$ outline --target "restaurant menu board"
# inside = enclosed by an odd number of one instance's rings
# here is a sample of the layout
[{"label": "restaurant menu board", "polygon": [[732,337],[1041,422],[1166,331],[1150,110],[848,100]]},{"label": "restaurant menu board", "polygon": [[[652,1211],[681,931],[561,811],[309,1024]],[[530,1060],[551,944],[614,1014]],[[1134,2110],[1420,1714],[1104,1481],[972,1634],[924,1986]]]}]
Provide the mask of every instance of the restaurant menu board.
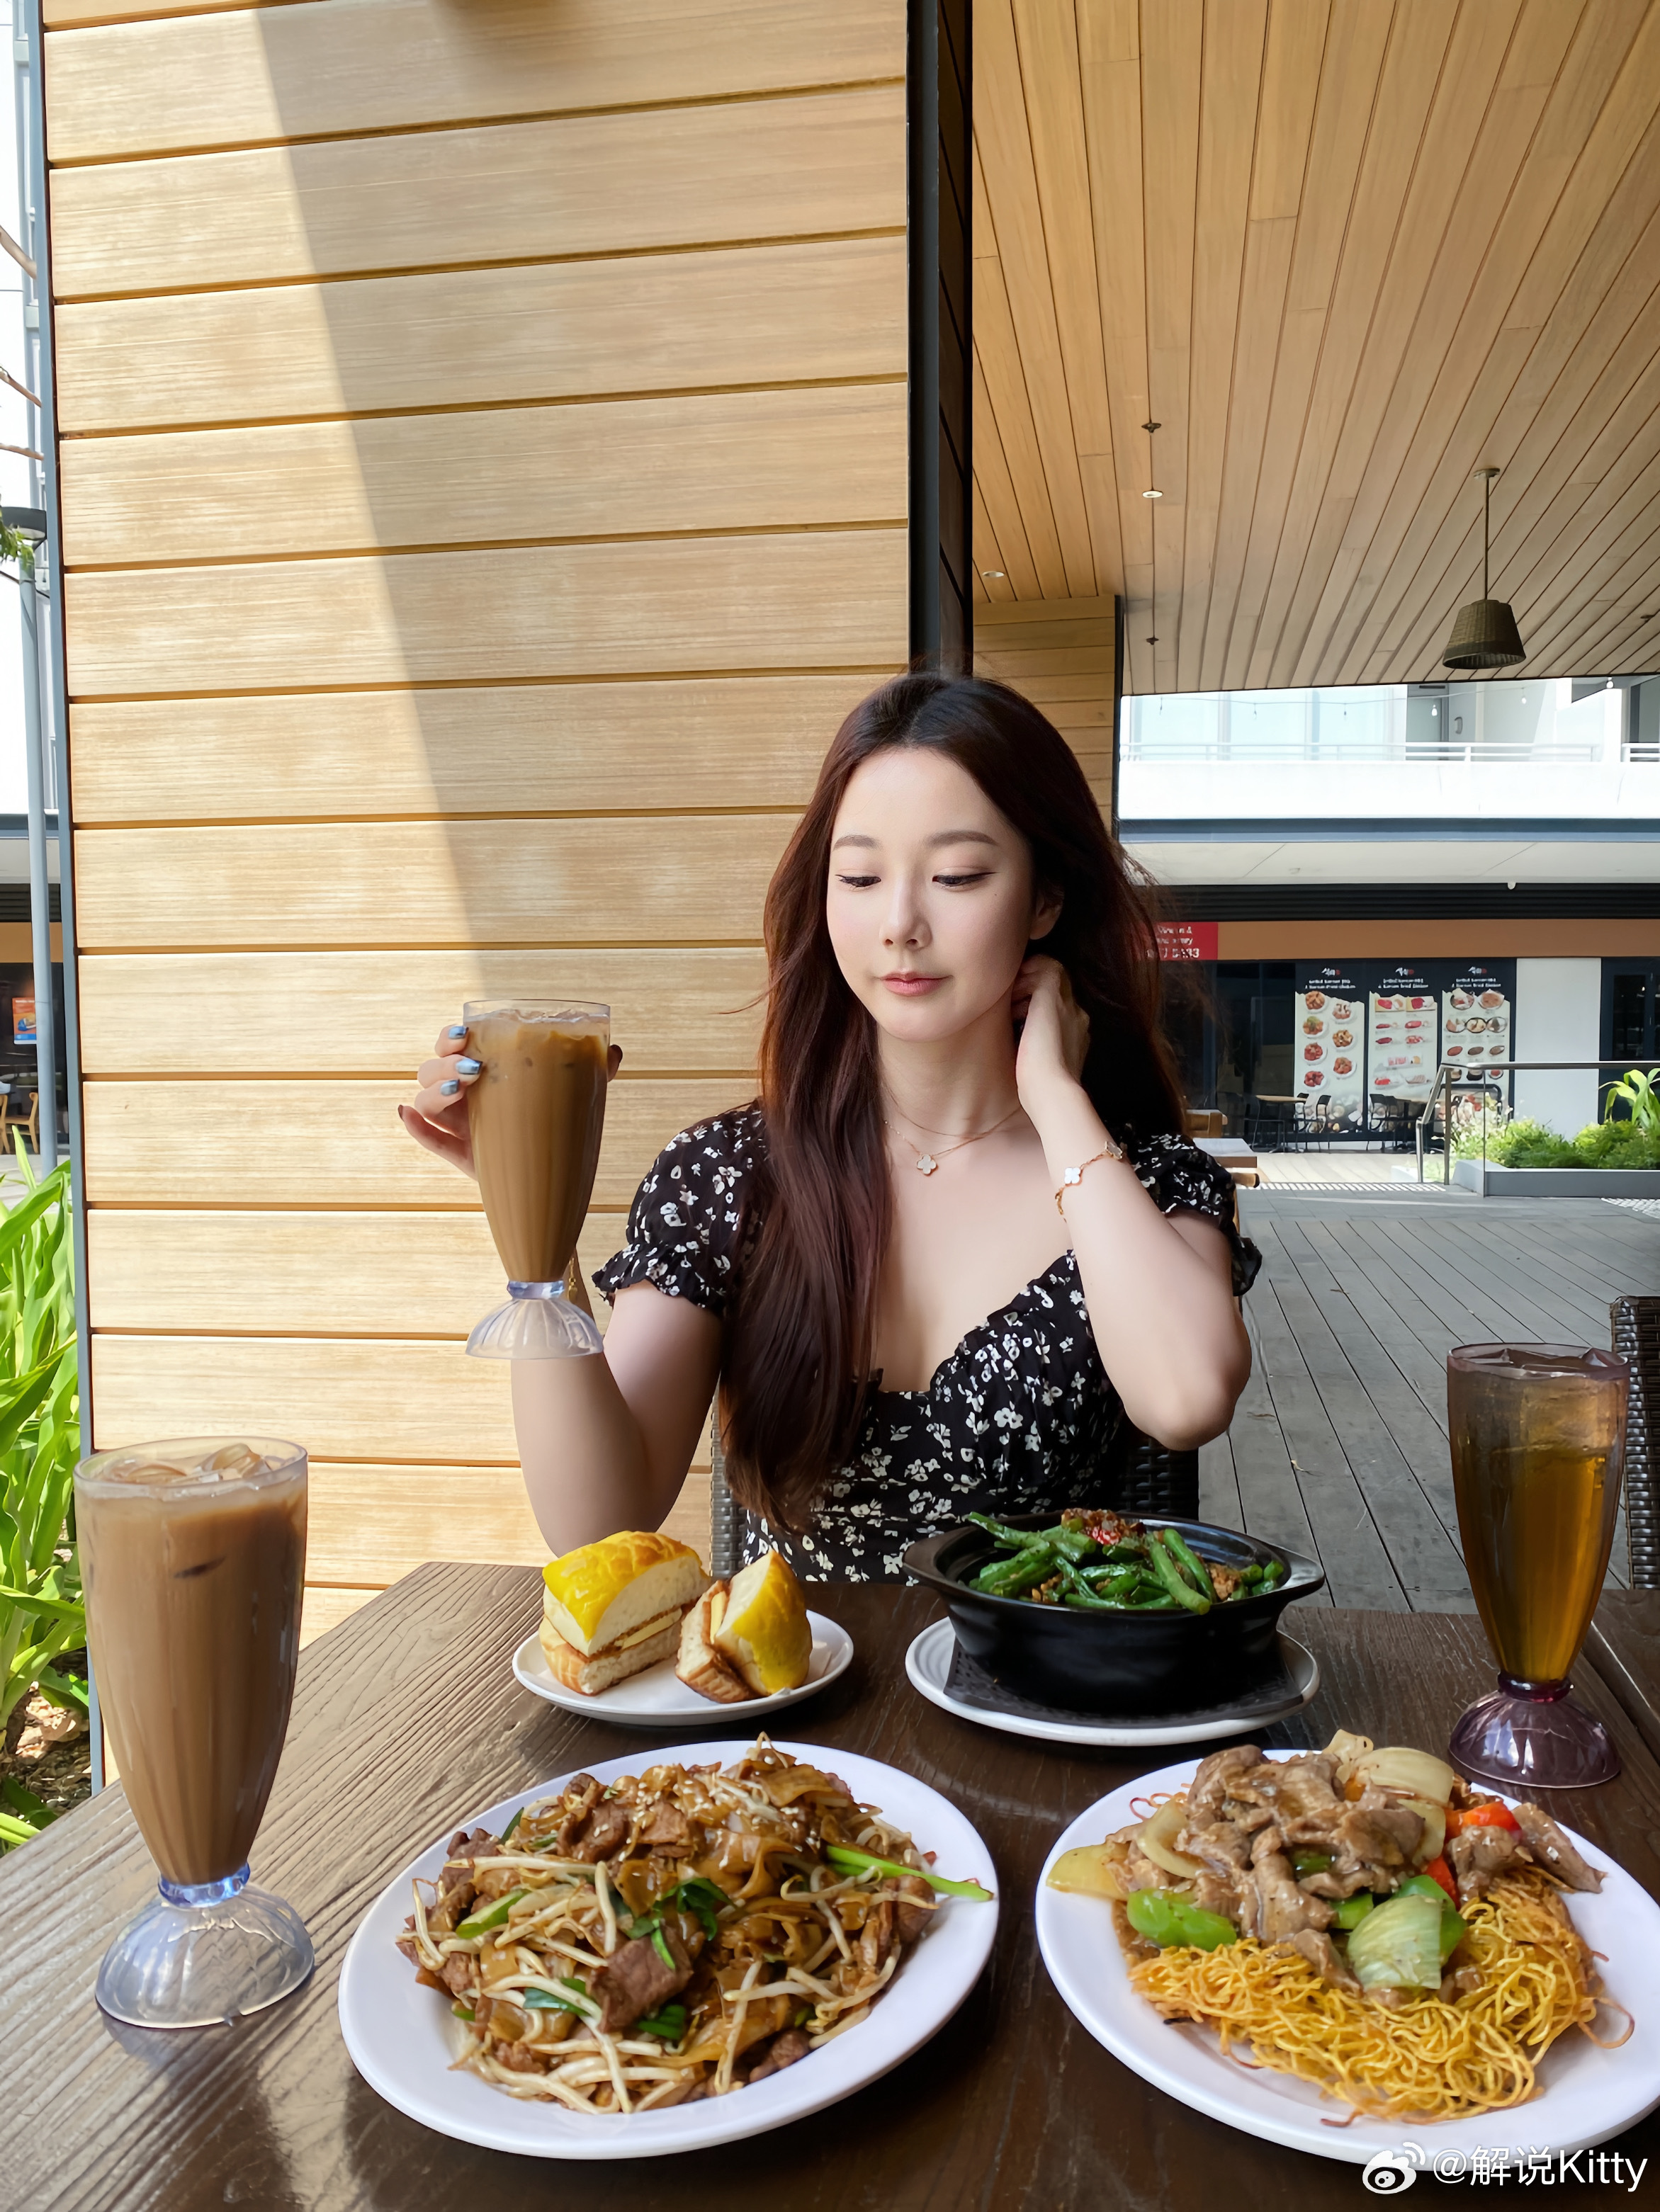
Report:
[{"label": "restaurant menu board", "polygon": [[[1454,975],[1443,997],[1441,1056],[1450,1064],[1462,1061],[1473,1077],[1483,1073],[1482,1062],[1509,1061],[1513,1056],[1510,977],[1500,967],[1468,963]],[[1493,1081],[1505,1085],[1509,1076],[1493,1073]]]},{"label": "restaurant menu board", "polygon": [[1383,969],[1370,997],[1368,1051],[1370,1093],[1376,1101],[1399,1099],[1420,1104],[1428,1099],[1439,1060],[1441,994],[1426,973],[1404,965]]},{"label": "restaurant menu board", "polygon": [[1299,969],[1294,1009],[1293,1061],[1304,1113],[1312,1115],[1322,1100],[1326,1102],[1323,1118],[1331,1127],[1359,1128],[1365,1118],[1365,994],[1359,977],[1338,965],[1318,965]]}]

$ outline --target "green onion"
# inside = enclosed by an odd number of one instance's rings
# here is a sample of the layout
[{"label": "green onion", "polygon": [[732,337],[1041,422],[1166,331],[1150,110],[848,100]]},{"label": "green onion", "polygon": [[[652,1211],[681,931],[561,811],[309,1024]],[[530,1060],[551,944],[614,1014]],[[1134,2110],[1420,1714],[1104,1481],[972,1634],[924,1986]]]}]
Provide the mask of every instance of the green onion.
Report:
[{"label": "green onion", "polygon": [[679,2041],[684,2033],[687,2022],[687,2012],[684,2004],[673,2003],[664,2006],[655,2014],[635,2021],[630,2032],[651,2035],[672,2043]]},{"label": "green onion", "polygon": [[976,1882],[954,1881],[934,1874],[925,1867],[911,1867],[884,1859],[850,1846],[830,1845],[825,1848],[825,1856],[839,1874],[855,1875],[867,1871],[894,1877],[919,1876],[938,1893],[979,1902],[993,1901],[993,1893]]},{"label": "green onion", "polygon": [[732,1899],[720,1886],[705,1877],[695,1877],[684,1881],[658,1903],[670,1903],[681,1912],[690,1911],[701,1922],[707,1938],[713,1941],[717,1934],[718,1914],[732,1904]]},{"label": "green onion", "polygon": [[664,1930],[660,1923],[654,1923],[650,1932],[650,1939],[654,1948],[663,1964],[672,1972],[678,1972],[678,1964],[670,1948]]},{"label": "green onion", "polygon": [[524,1809],[522,1806],[514,1811],[503,1830],[500,1840],[504,1845],[512,1835],[519,1824]]},{"label": "green onion", "polygon": [[517,1887],[489,1905],[482,1911],[471,1915],[458,1924],[456,1930],[458,1936],[467,1938],[480,1936],[507,1923],[514,1903],[528,1893],[525,1887]]}]

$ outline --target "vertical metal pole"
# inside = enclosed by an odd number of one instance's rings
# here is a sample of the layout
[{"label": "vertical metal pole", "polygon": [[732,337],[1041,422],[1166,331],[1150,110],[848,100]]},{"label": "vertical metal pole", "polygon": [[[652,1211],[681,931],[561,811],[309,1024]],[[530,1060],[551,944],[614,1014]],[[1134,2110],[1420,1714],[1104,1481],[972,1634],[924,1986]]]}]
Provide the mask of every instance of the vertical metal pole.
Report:
[{"label": "vertical metal pole", "polygon": [[21,614],[25,738],[27,762],[32,943],[34,982],[40,1167],[49,1175],[58,1165],[56,1042],[46,817],[46,779],[42,722],[37,599],[32,555],[20,564],[19,596]]},{"label": "vertical metal pole", "polygon": [[[60,890],[64,979],[65,1036],[80,1412],[83,1447],[90,1449],[94,1441],[88,1286],[70,766],[63,610],[64,596],[57,447],[50,256],[40,0],[16,0],[15,65],[27,76],[26,244],[38,272],[31,286],[26,278],[25,298],[34,305],[35,390],[42,404],[39,414],[41,491],[47,526],[46,556],[50,592],[47,656],[52,728],[58,750],[54,788],[58,795]],[[92,1684],[92,1786],[101,1790],[104,1773],[101,1723],[95,1680]]]}]

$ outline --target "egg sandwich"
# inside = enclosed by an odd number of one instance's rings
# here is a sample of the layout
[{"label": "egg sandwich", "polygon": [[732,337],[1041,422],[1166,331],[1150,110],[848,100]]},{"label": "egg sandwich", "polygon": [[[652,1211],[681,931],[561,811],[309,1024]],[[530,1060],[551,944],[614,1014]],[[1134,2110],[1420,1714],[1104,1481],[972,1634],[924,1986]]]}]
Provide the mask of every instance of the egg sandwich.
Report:
[{"label": "egg sandwich", "polygon": [[591,1696],[675,1656],[680,1646],[683,1618],[710,1587],[710,1579],[695,1550],[669,1537],[648,1532],[621,1532],[567,1553],[545,1566],[540,1639],[550,1673],[563,1686]]}]

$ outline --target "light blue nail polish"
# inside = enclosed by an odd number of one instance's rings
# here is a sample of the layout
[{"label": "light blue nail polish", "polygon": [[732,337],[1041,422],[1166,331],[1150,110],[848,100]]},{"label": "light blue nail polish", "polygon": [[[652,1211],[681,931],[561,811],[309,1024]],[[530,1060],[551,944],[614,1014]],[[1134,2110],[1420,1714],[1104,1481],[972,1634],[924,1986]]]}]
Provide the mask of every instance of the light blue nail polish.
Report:
[{"label": "light blue nail polish", "polygon": [[456,1063],[459,1075],[473,1075],[479,1072],[482,1063],[476,1059],[469,1057],[460,1057]]},{"label": "light blue nail polish", "polygon": [[458,1079],[447,1079],[440,1085],[441,1094],[447,1097],[454,1095],[459,1092],[460,1085]]},{"label": "light blue nail polish", "polygon": [[446,1032],[447,1037],[457,1040],[464,1038],[467,1033],[465,1024],[451,1026]]}]

